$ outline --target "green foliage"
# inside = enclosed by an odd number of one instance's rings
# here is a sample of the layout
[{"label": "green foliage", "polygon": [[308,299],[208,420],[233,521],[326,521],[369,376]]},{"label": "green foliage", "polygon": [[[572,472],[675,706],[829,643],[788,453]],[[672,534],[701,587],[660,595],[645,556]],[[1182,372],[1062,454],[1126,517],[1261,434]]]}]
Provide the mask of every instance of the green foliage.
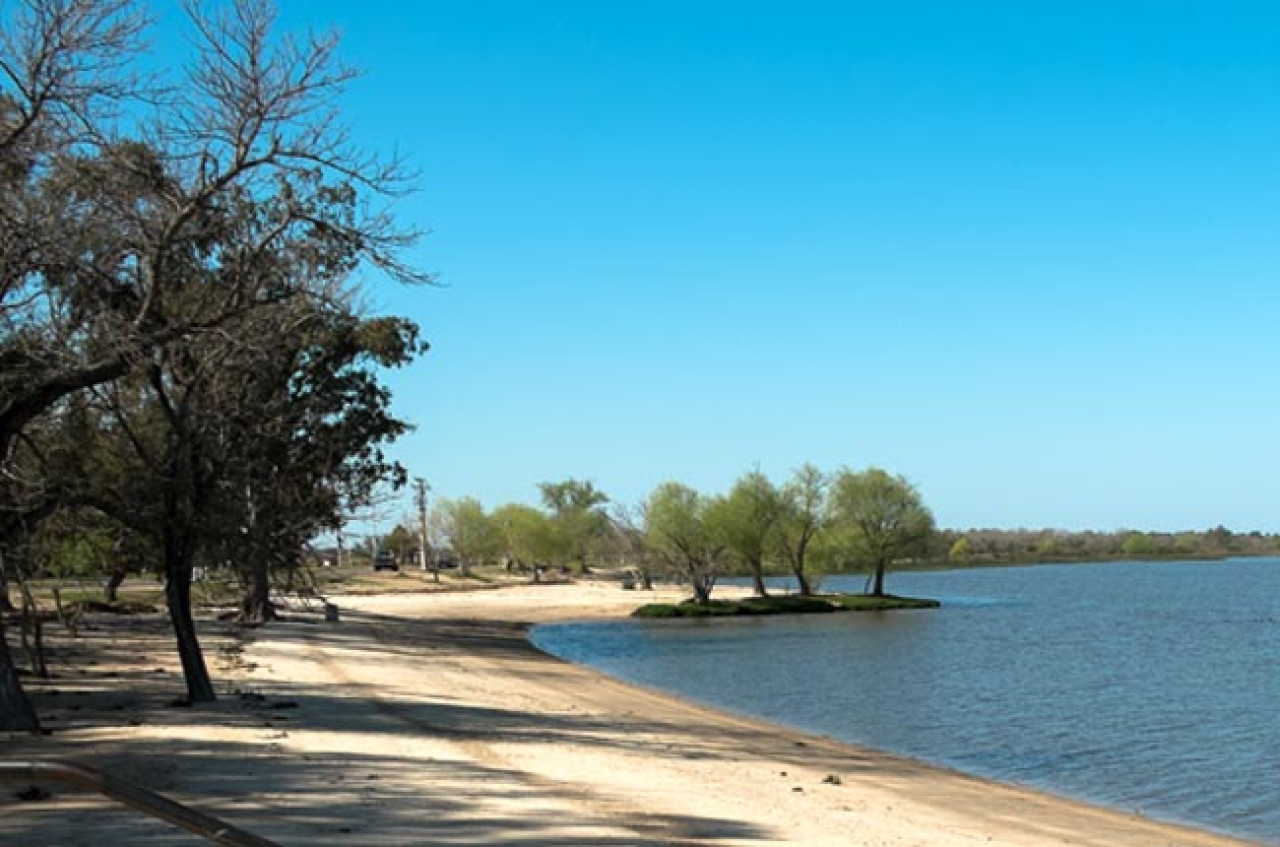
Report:
[{"label": "green foliage", "polygon": [[560,482],[543,482],[538,485],[544,505],[557,517],[568,514],[588,512],[608,503],[608,496],[595,488],[593,483],[570,478]]},{"label": "green foliage", "polygon": [[762,589],[766,560],[776,546],[777,525],[782,509],[781,494],[768,478],[758,471],[752,471],[739,478],[723,501],[718,520],[718,526],[731,561],[752,575],[758,590]]},{"label": "green foliage", "polygon": [[915,488],[902,476],[892,476],[876,467],[861,472],[841,471],[833,481],[829,512],[831,522],[850,562],[866,564],[875,570],[873,594],[882,595],[884,574],[888,565],[899,558],[925,553],[934,527],[933,517]]},{"label": "green foliage", "polygon": [[608,496],[594,487],[594,483],[570,478],[559,482],[543,482],[538,485],[544,506],[552,513],[550,519],[563,549],[556,552],[569,563],[575,562],[585,567],[597,552],[610,528],[609,520],[604,508],[609,501]]},{"label": "green foliage", "polygon": [[779,596],[747,598],[739,601],[739,605],[747,614],[758,615],[812,613],[827,613],[836,611],[836,607],[827,598],[814,595],[779,595]]},{"label": "green foliage", "polygon": [[947,558],[948,549],[963,537],[970,543],[970,564],[1001,564],[1047,562],[1102,561],[1123,558],[1159,559],[1210,559],[1228,556],[1268,556],[1280,554],[1280,536],[1258,532],[1236,533],[1220,526],[1204,531],[1161,532],[1157,531],[1136,532],[1127,530],[1117,532],[1071,531],[1048,529],[975,529],[939,531],[931,555],[935,562]]},{"label": "green foliage", "polygon": [[676,604],[660,603],[641,606],[632,612],[633,617],[652,619],[759,616],[783,614],[821,614],[845,611],[885,611],[903,609],[927,609],[941,606],[936,600],[899,597],[891,595],[861,595],[834,594],[830,595],[782,595],[767,597],[753,597],[740,600],[711,600],[705,603],[689,600]]},{"label": "green foliage", "polygon": [[[362,319],[347,286],[357,268],[375,270],[402,282],[428,281],[400,258],[417,234],[399,227],[384,201],[407,187],[398,165],[355,148],[335,106],[352,74],[338,61],[334,37],[280,37],[271,3],[237,0],[229,10],[189,3],[193,51],[171,77],[142,56],[150,19],[143,5],[123,0],[32,0],[3,9],[4,37],[0,39],[0,338],[0,543],[9,549],[42,520],[70,504],[91,504],[153,540],[166,565],[169,604],[192,700],[214,699],[188,609],[192,562],[228,553],[237,563],[296,560],[301,543],[336,518],[336,500],[403,473],[380,449],[407,427],[390,416],[377,368],[403,364],[421,349],[412,323],[394,318]],[[17,715],[17,685],[6,650],[0,650],[0,727],[32,727],[30,708]],[[67,568],[84,569],[99,551],[83,539],[54,552]],[[155,69],[158,84],[141,84],[138,73]]]},{"label": "green foliage", "polygon": [[736,601],[718,600],[711,599],[704,602],[689,600],[676,604],[648,604],[633,611],[630,616],[642,618],[695,618],[739,616],[745,613]]},{"label": "green foliage", "polygon": [[825,524],[825,506],[829,481],[827,475],[811,464],[805,464],[794,472],[791,479],[781,488],[775,541],[777,553],[787,565],[802,594],[809,594],[814,592],[818,559],[823,557],[813,555],[824,534]]},{"label": "green foliage", "polygon": [[649,545],[683,583],[690,585],[698,602],[706,603],[720,573],[724,548],[722,527],[725,511],[724,502],[702,496],[687,486],[674,482],[666,482],[658,486],[651,494],[645,509],[646,537]]},{"label": "green foliage", "polygon": [[830,595],[832,600],[845,611],[878,611],[939,608],[941,604],[937,600],[921,598],[910,598],[886,594],[880,595],[861,595],[838,594]]},{"label": "green foliage", "polygon": [[1150,556],[1156,552],[1155,544],[1146,533],[1134,532],[1127,537],[1121,547],[1122,554],[1127,557],[1138,558]]},{"label": "green foliage", "polygon": [[570,550],[570,543],[563,530],[544,513],[530,506],[515,503],[505,505],[494,511],[491,517],[492,523],[501,534],[503,546],[507,556],[518,564],[536,566],[564,560]]},{"label": "green foliage", "polygon": [[392,531],[379,540],[379,549],[391,551],[401,563],[406,562],[410,553],[417,548],[418,540],[417,535],[401,524],[397,524]]},{"label": "green foliage", "polygon": [[435,508],[440,517],[438,523],[452,551],[458,558],[464,574],[470,575],[470,570],[494,559],[501,554],[504,540],[499,529],[478,500],[468,497],[453,500],[440,500]]},{"label": "green foliage", "polygon": [[631,617],[654,619],[669,619],[689,617],[707,617],[716,616],[715,605],[721,601],[709,601],[708,603],[700,604],[695,603],[689,604],[694,608],[688,609],[682,608],[683,604],[660,603],[646,604],[632,611]]}]

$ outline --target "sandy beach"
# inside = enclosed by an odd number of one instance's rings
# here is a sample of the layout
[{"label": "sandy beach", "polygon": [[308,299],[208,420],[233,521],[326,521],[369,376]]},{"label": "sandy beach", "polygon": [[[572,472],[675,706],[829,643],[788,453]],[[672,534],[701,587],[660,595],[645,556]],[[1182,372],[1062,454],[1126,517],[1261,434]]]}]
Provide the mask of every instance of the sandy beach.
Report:
[{"label": "sandy beach", "polygon": [[[532,623],[622,615],[647,597],[609,585],[549,585],[466,592],[338,597],[339,624],[304,615],[252,632],[244,645],[211,622],[203,635],[223,699],[209,707],[178,708],[168,705],[182,690],[161,622],[134,633],[110,625],[58,643],[59,655],[81,662],[80,670],[32,687],[53,734],[45,738],[8,737],[6,757],[72,759],[112,770],[267,838],[291,845],[797,845],[1080,847],[1206,847],[1247,843],[991,782],[685,703],[546,656],[530,646],[525,634]],[[147,821],[87,794],[54,787],[50,797],[20,802],[9,784],[0,798],[0,845],[189,845],[203,843],[164,824]]]}]

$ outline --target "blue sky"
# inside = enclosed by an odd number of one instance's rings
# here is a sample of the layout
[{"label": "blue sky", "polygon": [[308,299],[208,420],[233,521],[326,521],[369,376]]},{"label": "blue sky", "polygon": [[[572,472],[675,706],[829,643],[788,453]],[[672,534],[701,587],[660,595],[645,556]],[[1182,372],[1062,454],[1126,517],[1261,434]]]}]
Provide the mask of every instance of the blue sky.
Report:
[{"label": "blue sky", "polygon": [[431,231],[413,255],[443,286],[408,290],[374,280],[371,307],[417,318],[435,349],[412,369],[391,375],[397,410],[418,426],[393,452],[441,496],[476,495],[488,505],[536,500],[538,480],[586,477],[619,500],[636,501],[666,478],[716,492],[756,465],[778,480],[807,460],[824,467],[878,465],[910,477],[946,526],[1280,530],[1274,487],[1280,477],[1277,330],[1280,211],[1280,6],[1258,3],[750,3],[360,2],[282,0],[282,24],[340,28],[346,57],[366,71],[343,105],[363,145],[402,152],[420,173],[420,192],[398,207],[403,220]]}]

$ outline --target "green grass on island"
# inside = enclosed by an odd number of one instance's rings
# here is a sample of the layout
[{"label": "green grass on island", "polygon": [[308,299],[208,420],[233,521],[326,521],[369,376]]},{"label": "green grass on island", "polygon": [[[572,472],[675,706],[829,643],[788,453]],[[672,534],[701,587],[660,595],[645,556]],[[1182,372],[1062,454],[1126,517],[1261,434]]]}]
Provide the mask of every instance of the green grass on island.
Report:
[{"label": "green grass on island", "polygon": [[677,604],[667,603],[655,603],[642,606],[632,612],[633,617],[658,619],[672,618],[718,617],[826,613],[849,611],[876,611],[937,608],[941,603],[931,599],[901,597],[892,595],[861,595],[837,593],[810,596],[786,595],[747,598],[739,600],[712,600],[702,605],[690,599]]}]

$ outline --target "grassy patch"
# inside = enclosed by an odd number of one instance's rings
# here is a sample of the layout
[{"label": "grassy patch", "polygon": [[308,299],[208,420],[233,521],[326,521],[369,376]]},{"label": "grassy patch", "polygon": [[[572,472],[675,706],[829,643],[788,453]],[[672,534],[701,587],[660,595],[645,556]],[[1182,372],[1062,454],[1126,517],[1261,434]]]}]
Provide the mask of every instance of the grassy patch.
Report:
[{"label": "grassy patch", "polygon": [[937,600],[900,597],[891,595],[877,596],[840,594],[810,596],[786,595],[747,598],[740,600],[712,600],[705,604],[699,604],[690,599],[677,604],[657,603],[642,606],[632,612],[633,617],[652,619],[691,618],[827,613],[846,611],[883,611],[899,609],[916,609],[935,608],[940,605]]},{"label": "grassy patch", "polygon": [[680,618],[733,616],[746,613],[739,610],[737,602],[722,600],[712,600],[705,604],[699,604],[692,600],[687,600],[678,604],[662,603],[647,604],[633,611],[631,616],[646,618]]},{"label": "grassy patch", "polygon": [[828,598],[820,596],[780,595],[765,597],[753,597],[737,601],[737,605],[742,609],[742,614],[764,615],[777,614],[829,613],[836,611],[836,607]]},{"label": "grassy patch", "polygon": [[901,609],[923,609],[936,608],[940,606],[940,602],[934,599],[902,597],[891,595],[872,596],[872,595],[833,594],[835,595],[824,595],[844,611],[879,611]]}]

